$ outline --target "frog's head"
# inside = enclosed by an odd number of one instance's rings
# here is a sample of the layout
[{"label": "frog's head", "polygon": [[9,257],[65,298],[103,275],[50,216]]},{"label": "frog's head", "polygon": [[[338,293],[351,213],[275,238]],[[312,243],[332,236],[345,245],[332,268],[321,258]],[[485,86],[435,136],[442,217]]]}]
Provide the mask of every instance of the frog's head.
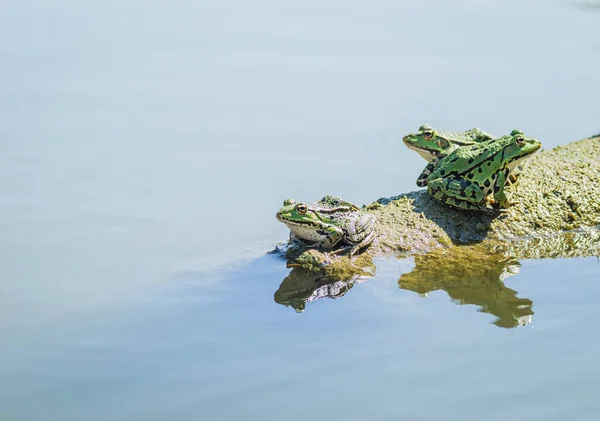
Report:
[{"label": "frog's head", "polygon": [[515,168],[518,165],[524,160],[540,149],[542,145],[541,142],[533,138],[524,136],[523,131],[515,129],[508,135],[507,145],[504,150],[503,159],[507,167],[511,169]]},{"label": "frog's head", "polygon": [[315,211],[310,208],[306,203],[297,203],[292,199],[286,199],[283,203],[283,207],[277,212],[276,217],[279,221],[287,224],[290,223],[300,225],[312,226],[321,221],[321,219]]},{"label": "frog's head", "polygon": [[403,137],[403,141],[407,147],[417,152],[430,163],[435,158],[443,158],[451,147],[451,142],[441,133],[435,130],[429,125],[427,124],[420,126],[418,132],[409,134]]}]

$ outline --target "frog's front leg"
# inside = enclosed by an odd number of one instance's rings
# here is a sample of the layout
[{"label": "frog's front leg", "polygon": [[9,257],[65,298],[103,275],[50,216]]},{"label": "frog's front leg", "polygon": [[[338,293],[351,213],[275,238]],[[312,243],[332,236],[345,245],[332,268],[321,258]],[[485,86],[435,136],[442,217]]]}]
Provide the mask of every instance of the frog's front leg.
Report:
[{"label": "frog's front leg", "polygon": [[494,187],[494,191],[493,196],[495,200],[495,204],[502,208],[507,208],[512,205],[519,203],[517,202],[513,202],[509,201],[504,191],[504,187],[508,179],[508,169],[499,173],[496,180]]},{"label": "frog's front leg", "polygon": [[417,186],[422,187],[424,187],[428,185],[427,179],[432,172],[439,161],[437,158],[434,158],[424,169],[419,176],[416,182]]},{"label": "frog's front leg", "polygon": [[289,240],[289,244],[292,245],[300,246],[308,249],[313,248],[319,247],[319,244],[316,244],[304,239],[300,237],[296,234],[294,232],[290,231]]},{"label": "frog's front leg", "polygon": [[318,244],[319,247],[328,248],[333,248],[343,237],[343,230],[333,225],[319,229],[318,233],[324,237]]},{"label": "frog's front leg", "polygon": [[448,178],[439,178],[434,180],[430,180],[427,187],[429,194],[441,202],[454,207],[471,210],[480,210],[483,208],[482,203],[485,197],[483,190],[476,184],[466,179],[459,179],[450,177]]}]

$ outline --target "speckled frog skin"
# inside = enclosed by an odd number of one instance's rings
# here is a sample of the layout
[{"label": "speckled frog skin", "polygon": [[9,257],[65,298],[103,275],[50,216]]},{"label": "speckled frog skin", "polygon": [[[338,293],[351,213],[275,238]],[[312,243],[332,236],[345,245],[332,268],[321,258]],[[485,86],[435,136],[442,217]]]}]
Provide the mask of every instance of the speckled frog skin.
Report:
[{"label": "speckled frog skin", "polygon": [[514,203],[509,202],[504,192],[504,186],[512,171],[541,147],[541,142],[533,138],[525,137],[521,131],[513,130],[511,134],[472,145],[457,148],[445,158],[441,159],[432,172],[425,180],[429,194],[438,200],[450,206],[471,210],[481,210],[485,208],[485,200],[488,195],[493,194],[494,200],[489,203],[505,209]]},{"label": "speckled frog skin", "polygon": [[277,212],[276,216],[279,221],[285,223],[291,231],[290,239],[298,239],[312,243],[316,246],[328,249],[332,249],[342,241],[349,246],[344,249],[349,251],[350,257],[358,251],[370,245],[375,237],[374,228],[376,219],[374,215],[363,212],[355,205],[333,196],[326,196],[319,201],[311,204],[297,203],[292,199],[285,200],[281,209]]},{"label": "speckled frog skin", "polygon": [[461,146],[473,145],[477,143],[493,139],[494,136],[478,128],[474,128],[463,132],[451,132],[441,131],[433,128],[429,125],[425,124],[420,126],[417,132],[409,134],[403,137],[403,141],[407,147],[415,151],[429,163],[418,177],[417,184],[420,188],[426,185],[426,180],[436,166],[438,161],[445,157],[457,148]]}]

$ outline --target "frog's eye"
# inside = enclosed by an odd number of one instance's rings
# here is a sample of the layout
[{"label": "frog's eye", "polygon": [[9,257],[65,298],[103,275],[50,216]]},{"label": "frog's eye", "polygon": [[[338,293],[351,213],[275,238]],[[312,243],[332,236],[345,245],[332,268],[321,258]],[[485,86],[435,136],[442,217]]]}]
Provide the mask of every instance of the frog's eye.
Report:
[{"label": "frog's eye", "polygon": [[423,135],[424,139],[428,140],[432,139],[434,134],[432,130],[425,130],[424,132],[423,130]]},{"label": "frog's eye", "polygon": [[525,143],[525,139],[522,135],[518,135],[515,139],[516,144],[519,146],[523,146]]},{"label": "frog's eye", "polygon": [[287,206],[292,205],[296,203],[293,199],[286,199],[285,201],[284,199],[283,206]]},{"label": "frog's eye", "polygon": [[296,207],[297,212],[302,215],[306,214],[307,210],[307,209],[306,205],[302,204],[298,204]]}]

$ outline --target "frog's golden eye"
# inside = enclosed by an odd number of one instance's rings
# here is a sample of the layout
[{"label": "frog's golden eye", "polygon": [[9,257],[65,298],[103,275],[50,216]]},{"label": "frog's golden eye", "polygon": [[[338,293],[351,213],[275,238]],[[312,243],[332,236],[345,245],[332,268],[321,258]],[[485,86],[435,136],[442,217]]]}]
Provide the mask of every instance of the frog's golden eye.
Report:
[{"label": "frog's golden eye", "polygon": [[297,212],[302,215],[306,214],[307,210],[307,209],[306,205],[302,204],[298,204],[296,207]]},{"label": "frog's golden eye", "polygon": [[423,131],[423,136],[425,140],[429,140],[433,138],[434,134],[432,130],[427,130]]},{"label": "frog's golden eye", "polygon": [[525,139],[522,135],[518,135],[515,139],[516,144],[519,146],[523,146],[525,143]]}]

